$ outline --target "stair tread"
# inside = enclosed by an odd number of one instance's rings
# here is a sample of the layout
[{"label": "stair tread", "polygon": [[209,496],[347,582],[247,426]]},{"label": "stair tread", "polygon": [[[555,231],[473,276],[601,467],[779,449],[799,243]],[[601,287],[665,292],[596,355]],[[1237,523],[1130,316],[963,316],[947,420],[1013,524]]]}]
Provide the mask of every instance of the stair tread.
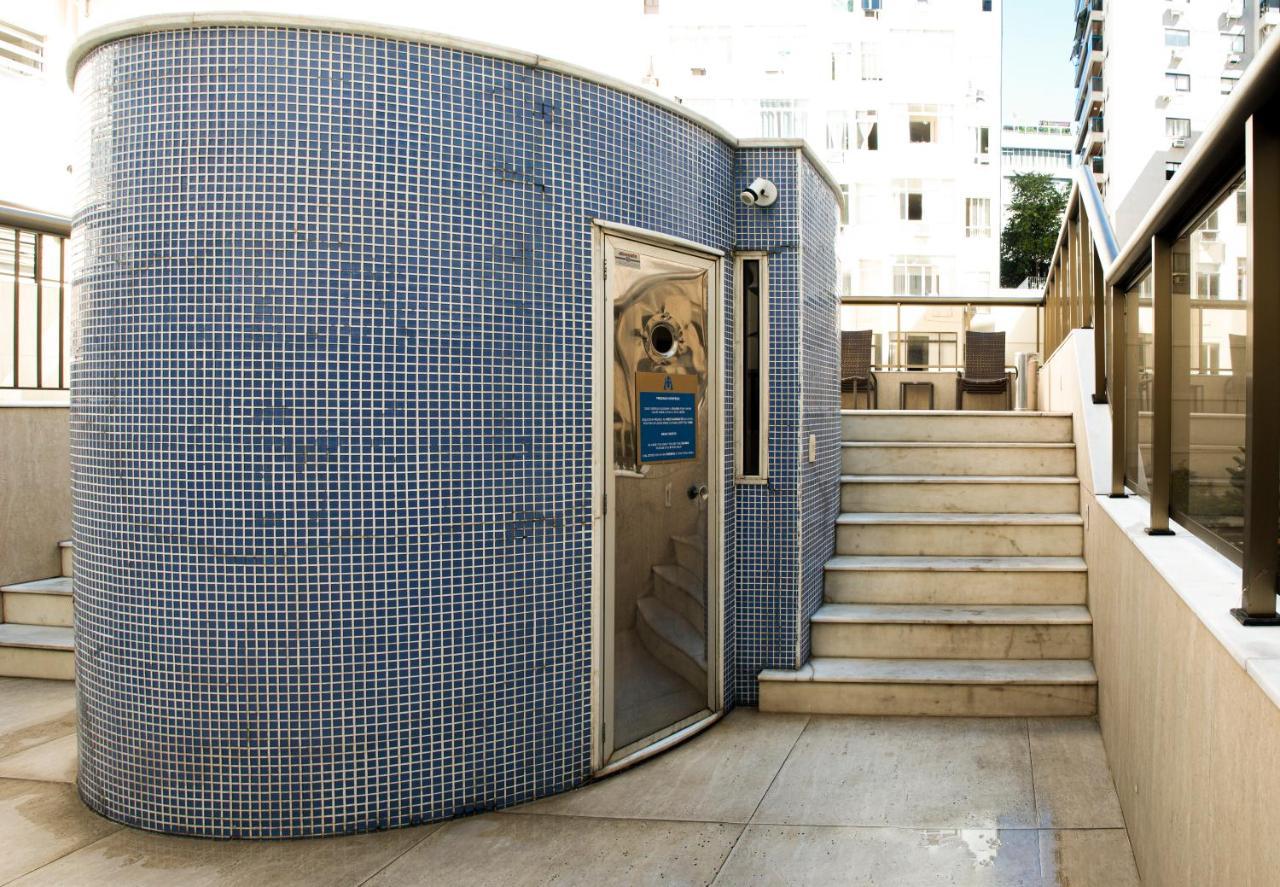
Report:
[{"label": "stair tread", "polygon": [[1076,445],[1072,442],[978,441],[891,441],[877,440],[873,441],[845,440],[840,443],[843,448],[916,448],[996,449],[1073,449]]},{"label": "stair tread", "polygon": [[1083,525],[1083,520],[1079,514],[1063,513],[959,513],[933,512],[844,512],[837,517],[837,525],[884,525],[888,524],[915,525],[947,524],[951,525]]},{"label": "stair tread", "polygon": [[14,584],[0,587],[0,592],[6,593],[60,595],[71,596],[73,592],[72,579],[68,577],[53,577],[49,578]]},{"label": "stair tread", "polygon": [[1087,572],[1087,567],[1083,558],[1056,556],[1028,557],[973,556],[884,556],[838,555],[828,560],[824,568],[829,571],[920,571],[953,572]]},{"label": "stair tread", "polygon": [[687,544],[699,548],[705,549],[705,541],[702,537],[695,535],[674,535],[670,538],[675,542],[682,544]]},{"label": "stair tread", "polygon": [[974,660],[833,658],[815,657],[799,670],[768,670],[761,671],[759,680],[802,682],[852,683],[943,684],[1097,684],[1097,674],[1090,660]]},{"label": "stair tread", "polygon": [[839,624],[887,624],[992,625],[1089,625],[1092,621],[1087,606],[1081,605],[1006,604],[992,605],[882,604],[858,604],[826,603],[817,610],[811,619],[812,623]]},{"label": "stair tread", "polygon": [[0,625],[0,647],[34,648],[73,651],[74,647],[74,633],[71,627],[45,626],[5,623]]},{"label": "stair tread", "polygon": [[852,416],[925,416],[929,417],[962,416],[969,418],[1001,417],[1006,418],[1071,418],[1073,414],[1069,412],[1055,411],[1020,411],[998,410],[934,410],[930,411],[908,410],[876,410],[842,409],[840,414]]},{"label": "stair tread", "polygon": [[1020,475],[1014,476],[988,475],[859,475],[843,474],[840,479],[841,483],[890,484],[932,483],[937,484],[1023,484],[1027,485],[1048,484],[1079,485],[1079,478],[1072,476],[1034,476]]},{"label": "stair tread", "polygon": [[73,540],[63,540],[58,543],[60,548],[73,548],[74,544]]},{"label": "stair tread", "polygon": [[640,598],[635,604],[641,612],[641,616],[652,630],[695,662],[702,668],[706,669],[705,640],[691,623],[656,597],[649,596]]},{"label": "stair tread", "polygon": [[679,564],[660,564],[652,566],[652,570],[668,582],[676,586],[701,603],[702,582],[696,574]]}]

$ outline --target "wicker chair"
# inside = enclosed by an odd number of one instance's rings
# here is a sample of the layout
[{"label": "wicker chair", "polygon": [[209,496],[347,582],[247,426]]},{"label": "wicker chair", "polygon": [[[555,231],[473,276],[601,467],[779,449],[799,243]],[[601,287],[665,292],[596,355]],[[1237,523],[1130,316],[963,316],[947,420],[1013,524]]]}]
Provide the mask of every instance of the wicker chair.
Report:
[{"label": "wicker chair", "polygon": [[1005,369],[1005,332],[989,332],[967,331],[965,343],[965,369],[957,374],[956,401],[958,411],[964,409],[963,402],[964,394],[1005,394],[1008,409],[1012,408],[1013,388],[1010,375]]},{"label": "wicker chair", "polygon": [[871,370],[873,330],[841,331],[841,392],[853,393],[855,407],[858,393],[867,393],[869,409],[878,409],[878,396],[876,380]]}]

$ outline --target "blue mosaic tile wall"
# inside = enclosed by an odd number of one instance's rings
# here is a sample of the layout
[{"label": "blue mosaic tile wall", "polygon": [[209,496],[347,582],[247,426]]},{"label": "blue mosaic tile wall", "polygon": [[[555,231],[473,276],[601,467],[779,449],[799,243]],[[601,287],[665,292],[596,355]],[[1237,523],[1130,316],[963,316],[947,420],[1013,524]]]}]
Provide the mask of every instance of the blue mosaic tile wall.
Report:
[{"label": "blue mosaic tile wall", "polygon": [[[274,27],[219,27],[136,35],[93,50],[76,78],[84,128],[75,282],[79,294],[71,389],[82,797],[99,812],[137,827],[210,836],[273,837],[350,832],[434,820],[529,800],[580,784],[590,773],[591,218],[618,221],[727,250],[775,245],[771,438],[780,493],[774,498],[733,489],[731,457],[726,467],[726,701],[753,702],[758,668],[795,657],[796,522],[799,268],[794,241],[768,219],[797,220],[798,151],[736,152],[707,131],[642,100],[583,80],[480,55],[385,38]],[[784,192],[775,213],[735,210],[738,182],[770,174]],[[725,279],[725,345],[732,343],[732,283]],[[734,584],[760,569],[771,577],[740,592]]]},{"label": "blue mosaic tile wall", "polygon": [[[801,214],[800,229],[802,250],[801,291],[802,421],[806,451],[801,480],[801,561],[799,643],[801,663],[810,659],[810,617],[822,605],[824,594],[824,567],[835,551],[835,520],[839,512],[840,445],[841,439],[839,369],[839,351],[832,344],[839,341],[839,304],[835,244],[838,206],[831,190],[803,156],[800,173]],[[808,435],[816,435],[817,460],[807,462]]]}]

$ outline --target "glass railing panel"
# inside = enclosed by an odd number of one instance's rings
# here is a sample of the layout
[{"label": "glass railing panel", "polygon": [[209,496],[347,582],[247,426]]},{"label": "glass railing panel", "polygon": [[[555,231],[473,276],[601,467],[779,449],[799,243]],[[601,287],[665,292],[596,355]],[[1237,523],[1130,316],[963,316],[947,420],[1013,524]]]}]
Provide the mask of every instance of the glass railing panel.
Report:
[{"label": "glass railing panel", "polygon": [[1125,390],[1126,394],[1125,475],[1127,485],[1141,495],[1149,496],[1152,458],[1152,407],[1154,391],[1154,319],[1150,271],[1126,295],[1126,319],[1127,343],[1125,364],[1127,373]]},{"label": "glass railing panel", "polygon": [[1246,311],[1247,224],[1233,189],[1221,203],[1213,207],[1190,233],[1174,243],[1172,294],[1174,311],[1172,428],[1170,502],[1175,518],[1227,553],[1242,551],[1245,432],[1246,417],[1244,364],[1247,326]]}]

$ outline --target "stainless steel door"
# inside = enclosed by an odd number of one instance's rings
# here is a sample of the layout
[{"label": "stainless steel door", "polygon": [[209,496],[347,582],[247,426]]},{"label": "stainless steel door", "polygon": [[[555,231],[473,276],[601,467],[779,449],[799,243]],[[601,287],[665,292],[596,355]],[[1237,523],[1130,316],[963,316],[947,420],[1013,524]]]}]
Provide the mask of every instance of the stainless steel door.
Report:
[{"label": "stainless steel door", "polygon": [[718,624],[708,551],[716,515],[712,498],[712,380],[708,327],[708,293],[714,291],[715,261],[618,237],[604,237],[606,320],[612,327],[612,363],[608,376],[606,466],[609,509],[605,586],[606,758],[630,753],[715,710],[712,643]]}]

